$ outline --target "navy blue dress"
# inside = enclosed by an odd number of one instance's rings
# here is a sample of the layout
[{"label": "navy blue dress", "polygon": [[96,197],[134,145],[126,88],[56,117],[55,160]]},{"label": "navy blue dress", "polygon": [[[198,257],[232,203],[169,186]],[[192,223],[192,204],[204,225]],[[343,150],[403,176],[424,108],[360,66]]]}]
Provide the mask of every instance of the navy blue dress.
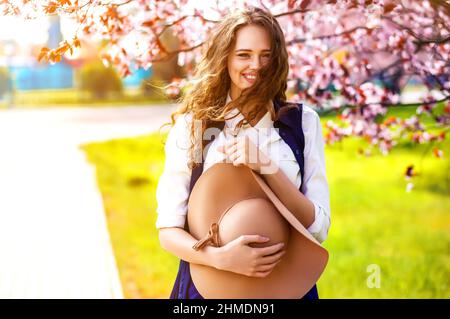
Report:
[{"label": "navy blue dress", "polygon": [[[189,263],[183,260],[180,260],[179,271],[171,294],[169,299],[204,299],[198,291],[195,286],[193,282],[190,274]],[[302,299],[311,300],[319,299],[316,284],[311,289]]]},{"label": "navy blue dress", "polygon": [[[302,104],[297,104],[299,109],[292,109],[279,118],[281,119],[274,122],[274,127],[278,129],[281,137],[292,150],[300,167],[301,176],[304,177],[304,153],[303,155],[305,141],[301,123],[302,123],[302,114],[303,108]],[[196,288],[192,280],[190,272],[189,263],[183,260],[180,260],[179,270],[169,299],[204,299]],[[191,192],[196,182],[202,173],[203,169],[203,161],[199,166],[192,170],[190,185],[190,192]],[[311,289],[302,299],[314,300],[319,298],[316,284]],[[274,99],[274,106],[276,113],[282,105],[279,100]],[[185,230],[189,231],[186,220]],[[302,189],[303,183],[299,190],[303,193]]]}]

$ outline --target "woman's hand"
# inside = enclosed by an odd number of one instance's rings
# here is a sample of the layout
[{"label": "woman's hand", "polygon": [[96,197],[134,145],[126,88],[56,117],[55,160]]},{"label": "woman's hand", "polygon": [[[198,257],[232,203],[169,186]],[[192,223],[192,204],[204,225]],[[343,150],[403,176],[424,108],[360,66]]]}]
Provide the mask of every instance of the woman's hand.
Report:
[{"label": "woman's hand", "polygon": [[244,275],[254,277],[265,277],[270,274],[281,259],[285,252],[283,248],[284,244],[280,243],[261,248],[253,248],[248,245],[252,243],[266,243],[269,239],[259,235],[242,235],[236,239],[217,249],[217,260],[215,267],[221,270],[225,270]]},{"label": "woman's hand", "polygon": [[258,147],[246,136],[230,139],[225,145],[218,146],[217,150],[227,155],[227,157],[233,165],[237,166],[244,165],[259,173],[261,173],[262,168],[265,168],[274,166],[270,159],[267,155],[260,151]]}]

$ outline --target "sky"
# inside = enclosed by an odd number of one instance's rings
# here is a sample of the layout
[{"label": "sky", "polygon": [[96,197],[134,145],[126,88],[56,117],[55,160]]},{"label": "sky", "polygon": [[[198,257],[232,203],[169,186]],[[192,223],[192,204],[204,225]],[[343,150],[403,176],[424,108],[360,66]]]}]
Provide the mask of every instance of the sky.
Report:
[{"label": "sky", "polygon": [[17,39],[20,44],[41,44],[47,42],[47,30],[49,26],[48,18],[39,18],[31,20],[24,20],[20,18],[8,16],[8,17],[0,16],[0,41],[5,40],[13,39]]},{"label": "sky", "polygon": [[[34,19],[26,20],[16,17],[9,17],[0,16],[0,41],[13,39],[22,45],[45,44],[48,39],[48,29],[50,25],[48,16]],[[64,38],[72,38],[76,28],[76,24],[72,23],[69,19],[63,17],[61,20],[61,31]]]},{"label": "sky", "polygon": [[[47,34],[49,23],[48,18],[44,17],[27,20],[18,17],[4,16],[0,16],[0,41],[14,39],[18,41],[21,45],[44,44],[47,42],[48,35]],[[61,26],[63,37],[71,39],[77,26],[70,20],[63,17],[61,19]],[[201,7],[205,8],[209,7],[204,0],[191,0],[187,7]]]}]

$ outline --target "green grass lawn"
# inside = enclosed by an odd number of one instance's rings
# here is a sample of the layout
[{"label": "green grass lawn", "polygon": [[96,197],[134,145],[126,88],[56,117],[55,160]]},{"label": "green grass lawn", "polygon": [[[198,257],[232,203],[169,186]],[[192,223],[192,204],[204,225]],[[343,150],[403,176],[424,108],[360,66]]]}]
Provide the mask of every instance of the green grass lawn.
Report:
[{"label": "green grass lawn", "polygon": [[[385,157],[375,150],[370,158],[359,154],[356,150],[367,145],[356,138],[326,148],[327,171],[331,193],[331,226],[328,238],[323,244],[330,251],[330,261],[318,284],[320,298],[450,298],[450,189],[450,143],[447,139],[440,147],[444,150],[445,158],[437,159],[429,152],[423,157],[427,145],[413,146],[405,142]],[[83,146],[90,160],[97,168],[98,180],[105,204],[108,224],[126,298],[166,298],[170,293],[178,267],[178,259],[160,248],[155,226],[156,210],[155,190],[163,167],[164,156],[161,136],[156,134],[136,138],[115,140],[103,143],[95,143]],[[375,264],[380,268],[380,288],[367,287],[368,266]],[[414,188],[408,194],[403,173],[408,164],[413,164],[420,175],[414,178]]]}]

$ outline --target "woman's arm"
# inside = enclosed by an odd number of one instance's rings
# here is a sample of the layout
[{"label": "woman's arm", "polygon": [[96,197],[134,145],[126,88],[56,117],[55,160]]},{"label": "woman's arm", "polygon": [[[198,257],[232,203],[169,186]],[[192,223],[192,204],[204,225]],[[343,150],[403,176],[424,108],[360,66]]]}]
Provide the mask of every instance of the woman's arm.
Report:
[{"label": "woman's arm", "polygon": [[271,272],[281,259],[285,252],[283,243],[274,244],[266,247],[258,248],[250,247],[249,243],[265,243],[270,239],[257,235],[243,235],[220,247],[214,247],[208,245],[197,251],[191,247],[198,241],[183,229],[179,228],[162,228],[159,232],[160,243],[163,248],[180,258],[190,263],[195,263],[210,266],[222,270],[229,271],[248,276],[255,277],[267,277]]},{"label": "woman's arm", "polygon": [[197,251],[192,248],[197,240],[183,229],[186,220],[187,204],[189,196],[189,187],[191,176],[191,169],[188,168],[188,149],[190,145],[189,136],[189,131],[191,118],[191,114],[183,114],[178,117],[174,126],[170,131],[165,146],[165,163],[163,172],[159,179],[156,191],[157,209],[156,208],[157,216],[156,226],[159,231],[159,240],[162,248],[183,260],[190,262],[216,267],[215,261],[218,259],[212,254],[217,248],[207,245],[204,249]]},{"label": "woman's arm", "polygon": [[[315,219],[315,209],[314,205],[306,196],[302,194],[281,169],[277,168],[275,173],[261,175],[265,180],[272,190],[289,211],[293,213],[298,220],[302,223],[305,228],[309,228],[313,223]],[[273,168],[276,164],[272,162]]]},{"label": "woman's arm", "polygon": [[296,188],[292,182],[288,181],[287,177],[280,169],[273,175],[263,175],[268,183],[279,197],[285,205],[298,205],[297,209],[293,208],[291,210],[308,230],[319,242],[323,242],[327,238],[330,225],[330,203],[329,186],[327,181],[324,149],[325,145],[323,137],[320,119],[316,111],[305,105],[302,120],[302,126],[305,138],[304,159],[304,176],[301,177],[302,181],[301,192],[299,192],[297,188],[295,193],[292,187]]},{"label": "woman's arm", "polygon": [[204,248],[197,251],[192,248],[197,241],[196,239],[182,228],[174,227],[164,228],[159,229],[159,240],[161,245],[165,250],[190,263],[200,264],[218,268],[217,248],[212,246],[206,245]]}]

